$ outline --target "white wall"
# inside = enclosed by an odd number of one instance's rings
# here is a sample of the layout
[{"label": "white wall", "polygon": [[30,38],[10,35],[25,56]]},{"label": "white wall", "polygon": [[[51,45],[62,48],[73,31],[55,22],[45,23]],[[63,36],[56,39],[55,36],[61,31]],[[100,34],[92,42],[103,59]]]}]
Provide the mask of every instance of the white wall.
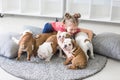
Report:
[{"label": "white wall", "polygon": [[[8,16],[4,16],[3,18],[0,18],[0,31],[5,31],[3,32],[10,31],[20,31],[22,27],[22,26],[29,25],[40,27],[42,28],[46,22],[54,21],[55,19],[48,18],[34,17],[19,16],[14,16],[6,15]],[[110,32],[119,33],[120,35],[120,24],[114,23],[115,24],[111,23],[96,22],[90,21],[80,21],[79,27],[85,28],[93,30],[94,33],[98,34],[99,33],[106,32]]]},{"label": "white wall", "polygon": [[95,32],[97,34],[105,32],[110,32],[119,33],[120,35],[120,24],[116,23],[112,23],[100,22],[86,21],[81,21],[80,25],[79,23],[80,27],[87,28],[93,30],[93,32]]}]

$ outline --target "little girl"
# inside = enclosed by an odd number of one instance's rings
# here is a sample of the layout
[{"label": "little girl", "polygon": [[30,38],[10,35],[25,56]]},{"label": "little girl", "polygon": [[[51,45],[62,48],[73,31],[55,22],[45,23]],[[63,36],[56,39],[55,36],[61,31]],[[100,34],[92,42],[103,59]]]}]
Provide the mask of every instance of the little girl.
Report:
[{"label": "little girl", "polygon": [[81,17],[82,16],[78,13],[73,14],[75,15],[71,15],[68,13],[66,13],[62,22],[56,22],[46,23],[43,29],[43,33],[47,33],[55,31],[59,31],[63,32],[66,31],[70,33],[72,35],[74,35],[79,32],[83,32],[87,33],[89,40],[92,40],[93,34],[94,33],[90,30],[81,28],[78,28],[79,20],[77,19]]}]

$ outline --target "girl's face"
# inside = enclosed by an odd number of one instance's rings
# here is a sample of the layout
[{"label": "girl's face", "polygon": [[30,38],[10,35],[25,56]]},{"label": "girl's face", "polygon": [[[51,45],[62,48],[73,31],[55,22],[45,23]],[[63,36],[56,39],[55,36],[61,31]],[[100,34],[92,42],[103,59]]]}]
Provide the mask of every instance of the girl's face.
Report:
[{"label": "girl's face", "polygon": [[69,21],[65,23],[66,28],[67,32],[69,32],[71,35],[75,33],[76,32],[78,27],[73,23]]}]

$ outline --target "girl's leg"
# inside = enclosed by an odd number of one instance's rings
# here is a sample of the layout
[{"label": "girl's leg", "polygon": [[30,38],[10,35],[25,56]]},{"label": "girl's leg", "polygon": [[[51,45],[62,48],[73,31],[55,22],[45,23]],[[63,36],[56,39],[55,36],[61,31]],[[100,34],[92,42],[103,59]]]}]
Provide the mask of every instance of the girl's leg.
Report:
[{"label": "girl's leg", "polygon": [[50,23],[46,23],[43,29],[42,33],[49,33],[54,31],[54,30],[51,24]]}]

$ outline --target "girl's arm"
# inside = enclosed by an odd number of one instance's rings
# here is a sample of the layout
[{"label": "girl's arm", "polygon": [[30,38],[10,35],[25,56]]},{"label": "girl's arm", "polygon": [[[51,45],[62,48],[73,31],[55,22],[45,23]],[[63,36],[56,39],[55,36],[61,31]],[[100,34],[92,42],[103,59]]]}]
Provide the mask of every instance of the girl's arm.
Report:
[{"label": "girl's arm", "polygon": [[80,31],[83,32],[87,33],[89,39],[92,41],[93,35],[93,31],[88,29],[80,28]]}]

